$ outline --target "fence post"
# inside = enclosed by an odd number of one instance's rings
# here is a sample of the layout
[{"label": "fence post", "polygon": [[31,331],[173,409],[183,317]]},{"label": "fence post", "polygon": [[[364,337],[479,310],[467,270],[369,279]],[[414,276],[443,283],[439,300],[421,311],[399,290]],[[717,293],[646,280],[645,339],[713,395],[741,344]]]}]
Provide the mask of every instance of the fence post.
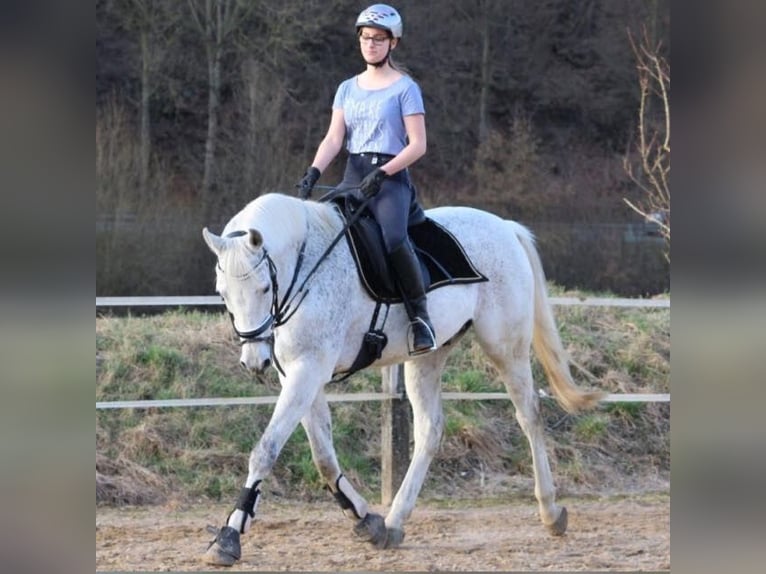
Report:
[{"label": "fence post", "polygon": [[401,398],[384,399],[381,410],[382,418],[381,441],[381,504],[390,505],[406,473],[410,458],[409,450],[410,436],[410,409],[404,386],[404,364],[399,364],[382,368],[382,382],[383,392],[391,394],[401,394]]}]

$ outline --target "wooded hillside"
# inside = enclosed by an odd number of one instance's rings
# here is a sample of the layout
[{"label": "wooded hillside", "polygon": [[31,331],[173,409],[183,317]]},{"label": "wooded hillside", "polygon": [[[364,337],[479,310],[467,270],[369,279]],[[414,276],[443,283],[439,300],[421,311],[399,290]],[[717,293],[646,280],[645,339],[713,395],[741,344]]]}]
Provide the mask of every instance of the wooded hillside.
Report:
[{"label": "wooded hillside", "polygon": [[[185,283],[194,282],[199,263],[208,261],[196,238],[202,225],[219,226],[253,197],[268,191],[292,192],[328,126],[333,93],[340,82],[364,69],[354,32],[354,19],[370,0],[96,0],[97,288],[100,295],[174,290],[161,284],[171,260],[178,266],[179,252],[155,268],[123,259],[121,250],[145,251],[148,229],[153,229],[150,251],[160,240],[194,241],[196,250],[183,255]],[[635,141],[640,93],[628,31],[669,48],[669,2],[661,0],[402,0],[394,4],[404,17],[404,38],[395,54],[422,86],[427,112],[428,154],[410,170],[425,206],[466,203],[527,223],[622,223],[639,221],[623,200],[636,198],[641,193],[625,172],[622,159]],[[339,158],[319,182],[330,185],[339,181],[344,162]],[[557,240],[541,239],[550,260]],[[131,237],[113,232],[121,226],[135,231]]]}]

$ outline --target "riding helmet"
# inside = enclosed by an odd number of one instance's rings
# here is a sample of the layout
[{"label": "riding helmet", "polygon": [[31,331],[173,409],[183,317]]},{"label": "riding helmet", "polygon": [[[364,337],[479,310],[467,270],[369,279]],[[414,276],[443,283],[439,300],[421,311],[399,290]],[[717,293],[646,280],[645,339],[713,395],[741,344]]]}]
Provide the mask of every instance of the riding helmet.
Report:
[{"label": "riding helmet", "polygon": [[389,32],[393,37],[398,39],[402,37],[403,26],[401,17],[397,10],[390,6],[385,4],[374,4],[362,11],[359,15],[356,22],[356,29],[358,34],[360,28],[365,27],[371,27],[381,29]]}]

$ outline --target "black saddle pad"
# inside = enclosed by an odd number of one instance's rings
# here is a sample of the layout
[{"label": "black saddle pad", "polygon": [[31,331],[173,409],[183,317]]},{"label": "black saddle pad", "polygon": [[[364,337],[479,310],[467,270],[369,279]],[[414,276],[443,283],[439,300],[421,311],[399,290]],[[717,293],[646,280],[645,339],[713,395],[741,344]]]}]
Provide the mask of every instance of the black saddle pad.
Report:
[{"label": "black saddle pad", "polygon": [[[472,263],[457,239],[445,228],[427,216],[424,221],[411,225],[408,230],[411,241],[420,261],[427,292],[448,285],[482,282],[488,280]],[[346,233],[346,238],[364,288],[374,300],[390,304],[402,302],[402,298],[393,279],[393,275],[388,262],[380,228],[370,212],[365,210]],[[357,196],[344,194],[331,200],[347,220],[358,210],[361,202]]]}]

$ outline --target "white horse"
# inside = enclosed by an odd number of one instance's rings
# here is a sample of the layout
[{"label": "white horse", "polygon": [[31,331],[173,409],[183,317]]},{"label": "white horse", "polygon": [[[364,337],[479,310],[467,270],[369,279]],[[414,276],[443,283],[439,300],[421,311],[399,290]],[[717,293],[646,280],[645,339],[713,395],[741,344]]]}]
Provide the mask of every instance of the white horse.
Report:
[{"label": "white horse", "polygon": [[343,475],[333,446],[330,412],[323,388],[334,374],[348,370],[355,358],[375,305],[363,289],[346,242],[341,240],[316,267],[326,249],[343,229],[344,221],[332,205],[268,193],[251,202],[227,223],[221,237],[203,229],[204,240],[217,257],[216,288],[224,300],[242,344],[241,365],[261,372],[277,360],[283,371],[280,375],[281,390],[270,421],[250,455],[248,475],[237,503],[204,556],[207,563],[230,566],[241,557],[240,535],[248,531],[256,510],[260,482],[268,477],[280,452],[299,423],[306,429],[315,465],[347,516],[356,522],[355,534],[379,548],[397,547],[404,538],[403,525],[412,512],[431,461],[439,448],[444,422],[439,381],[452,345],[443,345],[471,323],[479,343],[498,370],[516,410],[517,419],[530,444],[534,470],[535,490],[542,522],[554,536],[566,532],[567,508],[557,505],[530,362],[531,345],[544,368],[556,399],[569,413],[593,407],[603,394],[583,391],[574,384],[547,297],[545,276],[530,232],[519,224],[479,210],[465,207],[441,207],[425,212],[457,237],[476,268],[488,278],[487,282],[445,286],[429,293],[428,306],[437,337],[437,351],[409,358],[407,340],[408,318],[401,304],[393,305],[385,327],[389,341],[375,367],[405,362],[405,389],[414,413],[414,447],[411,463],[385,519],[369,510],[368,504]]}]

